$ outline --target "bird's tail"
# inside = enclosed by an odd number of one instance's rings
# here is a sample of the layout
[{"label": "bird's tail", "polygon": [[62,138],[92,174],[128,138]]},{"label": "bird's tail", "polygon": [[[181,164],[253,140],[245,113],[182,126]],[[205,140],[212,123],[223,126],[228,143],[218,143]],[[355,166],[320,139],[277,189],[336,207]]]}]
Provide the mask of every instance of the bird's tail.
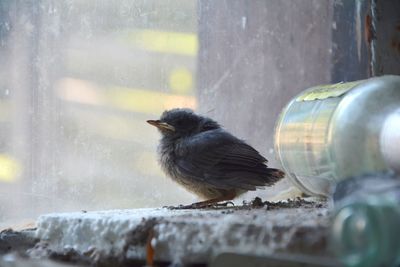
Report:
[{"label": "bird's tail", "polygon": [[285,177],[285,173],[282,170],[274,168],[269,168],[267,169],[268,173],[268,184],[270,185],[274,184],[278,181]]}]

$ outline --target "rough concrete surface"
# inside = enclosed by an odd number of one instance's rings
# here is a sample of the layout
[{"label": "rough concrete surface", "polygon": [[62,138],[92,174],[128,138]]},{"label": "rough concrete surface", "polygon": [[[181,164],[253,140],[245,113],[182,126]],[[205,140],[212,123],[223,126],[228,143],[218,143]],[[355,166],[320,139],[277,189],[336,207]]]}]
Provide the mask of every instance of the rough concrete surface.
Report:
[{"label": "rough concrete surface", "polygon": [[166,262],[186,265],[197,264],[209,264],[214,257],[223,252],[245,253],[260,256],[269,255],[274,252],[279,252],[327,256],[327,232],[328,222],[326,205],[313,202],[308,202],[300,199],[293,201],[273,203],[257,199],[250,203],[242,206],[196,210],[171,210],[166,208],[66,213],[42,215],[38,220],[36,236],[40,241],[34,248],[30,249],[28,254],[34,258],[48,257],[69,262],[92,264],[103,266],[140,262]]}]

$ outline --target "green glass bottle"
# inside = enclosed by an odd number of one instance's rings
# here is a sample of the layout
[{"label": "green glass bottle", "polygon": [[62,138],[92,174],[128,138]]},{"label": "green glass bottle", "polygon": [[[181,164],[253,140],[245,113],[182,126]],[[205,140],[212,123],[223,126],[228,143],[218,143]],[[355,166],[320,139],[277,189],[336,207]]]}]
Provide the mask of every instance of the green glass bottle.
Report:
[{"label": "green glass bottle", "polygon": [[335,204],[335,211],[333,215],[331,246],[332,249],[345,266],[352,267],[368,267],[383,266],[388,267],[400,266],[400,184],[399,179],[386,180],[376,176],[375,179],[371,179],[367,182],[367,186],[363,185],[362,186],[356,185],[356,189]]}]

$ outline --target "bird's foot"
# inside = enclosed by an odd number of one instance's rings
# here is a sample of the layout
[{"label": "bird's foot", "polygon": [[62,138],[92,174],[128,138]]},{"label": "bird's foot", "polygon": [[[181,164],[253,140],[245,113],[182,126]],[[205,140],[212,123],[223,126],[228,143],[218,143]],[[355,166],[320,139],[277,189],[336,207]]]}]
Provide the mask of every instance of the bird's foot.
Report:
[{"label": "bird's foot", "polygon": [[165,206],[162,208],[166,208],[171,210],[175,210],[192,209],[198,209],[205,208],[204,204],[203,206],[201,205],[196,205],[199,203],[192,203],[194,204],[186,205],[170,206]]},{"label": "bird's foot", "polygon": [[179,205],[177,206],[164,206],[161,208],[165,208],[171,210],[186,209],[187,209],[186,207],[190,205]]},{"label": "bird's foot", "polygon": [[214,208],[224,207],[233,206],[231,207],[235,206],[234,202],[231,201],[228,201],[224,202],[211,204],[207,207]]},{"label": "bird's foot", "polygon": [[166,208],[171,210],[188,209],[204,209],[208,208],[215,209],[223,207],[228,207],[229,205],[234,206],[236,205],[231,201],[226,201],[228,202],[214,203],[209,203],[201,202],[193,203],[189,205],[170,206],[165,206],[162,208]]}]

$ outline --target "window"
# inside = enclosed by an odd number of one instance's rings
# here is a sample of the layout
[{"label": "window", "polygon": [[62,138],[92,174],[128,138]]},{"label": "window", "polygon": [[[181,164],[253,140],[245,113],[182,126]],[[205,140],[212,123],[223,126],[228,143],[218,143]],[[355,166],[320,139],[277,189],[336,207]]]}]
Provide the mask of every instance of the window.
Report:
[{"label": "window", "polygon": [[175,107],[196,108],[197,103],[195,90],[197,54],[198,50],[196,1],[180,0],[167,1],[147,0],[140,1],[120,0],[116,1],[78,0],[46,1],[2,1],[0,5],[0,93],[0,222],[33,218],[39,214],[49,212],[120,208],[154,207],[193,201],[193,196],[164,177],[157,163],[156,151],[159,135],[155,129],[147,124],[145,120],[158,118],[163,110]]}]

